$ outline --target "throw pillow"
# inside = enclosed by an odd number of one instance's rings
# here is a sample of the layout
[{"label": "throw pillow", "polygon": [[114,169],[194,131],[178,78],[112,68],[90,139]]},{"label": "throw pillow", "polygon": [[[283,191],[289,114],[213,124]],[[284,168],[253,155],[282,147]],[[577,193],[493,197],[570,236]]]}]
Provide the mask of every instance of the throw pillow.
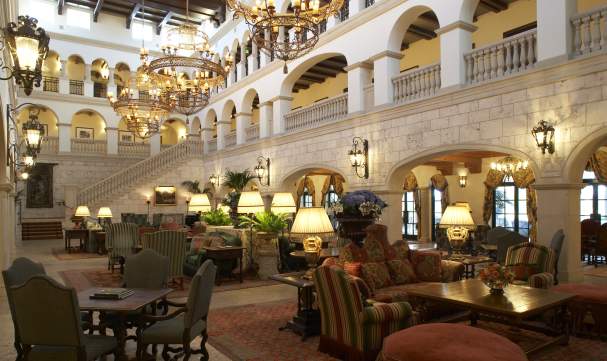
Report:
[{"label": "throw pillow", "polygon": [[394,259],[386,262],[389,268],[392,281],[396,285],[412,283],[417,282],[417,278],[414,270],[412,265],[409,260]]},{"label": "throw pillow", "polygon": [[362,277],[362,263],[360,262],[345,262],[343,266],[343,268],[346,272],[348,274],[357,277]]},{"label": "throw pillow", "polygon": [[534,264],[518,264],[520,265],[509,266],[510,270],[514,273],[515,279],[518,280],[528,281],[529,277],[532,275],[539,273],[539,266]]},{"label": "throw pillow", "polygon": [[393,285],[387,265],[383,262],[368,262],[362,264],[362,277],[363,279],[371,289],[373,291],[377,289],[387,287]]},{"label": "throw pillow", "polygon": [[415,273],[419,280],[425,282],[440,282],[442,273],[441,264],[441,256],[440,252],[434,251],[419,251],[411,253],[411,258]]},{"label": "throw pillow", "polygon": [[[381,247],[384,254],[383,259],[378,258],[371,261],[377,261],[390,260],[396,258],[396,253],[394,248],[390,244],[388,240],[387,231],[387,226],[380,224],[373,224],[366,227],[365,230],[367,234],[365,238],[365,244],[366,244],[372,241],[378,243]],[[376,247],[376,243],[372,245]]]},{"label": "throw pillow", "polygon": [[367,261],[374,262],[382,262],[386,260],[384,249],[380,241],[372,238],[365,238],[365,242],[363,247],[366,252],[367,256]]},{"label": "throw pillow", "polygon": [[410,250],[408,245],[406,241],[400,240],[399,240],[392,245],[395,254],[395,258],[403,260],[409,260],[410,258]]},{"label": "throw pillow", "polygon": [[341,268],[343,268],[341,264],[339,264],[337,258],[333,257],[328,257],[322,262],[321,266],[325,266],[329,267],[334,266]]},{"label": "throw pillow", "polygon": [[344,264],[346,262],[367,262],[367,257],[366,250],[352,243],[350,243],[344,247],[340,251],[339,259],[338,263]]}]

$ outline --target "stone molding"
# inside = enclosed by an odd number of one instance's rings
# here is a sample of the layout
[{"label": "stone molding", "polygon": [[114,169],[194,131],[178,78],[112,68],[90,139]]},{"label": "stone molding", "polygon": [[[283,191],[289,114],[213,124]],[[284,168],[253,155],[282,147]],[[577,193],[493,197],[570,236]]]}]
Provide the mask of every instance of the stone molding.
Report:
[{"label": "stone molding", "polygon": [[404,57],[404,54],[388,50],[386,50],[370,57],[369,61],[373,62],[380,59],[385,57],[389,57],[400,60]]},{"label": "stone molding", "polygon": [[373,69],[373,65],[372,62],[366,61],[361,61],[363,62],[358,62],[347,66],[343,68],[345,71],[349,72],[349,71],[357,68],[372,69]]},{"label": "stone molding", "polygon": [[294,98],[290,96],[279,95],[269,100],[268,102],[274,102],[279,100],[283,100],[292,101]]},{"label": "stone molding", "polygon": [[236,117],[247,116],[252,116],[252,113],[244,112],[239,112],[235,114]]},{"label": "stone molding", "polygon": [[535,184],[535,183],[531,185],[531,187],[537,190],[561,190],[565,189],[574,190],[578,190],[583,188],[588,184],[582,183],[557,183],[539,184]]},{"label": "stone molding", "polygon": [[434,32],[438,35],[440,35],[444,33],[446,33],[454,29],[461,29],[466,30],[470,32],[475,32],[478,28],[477,26],[461,20],[452,23],[435,30]]}]

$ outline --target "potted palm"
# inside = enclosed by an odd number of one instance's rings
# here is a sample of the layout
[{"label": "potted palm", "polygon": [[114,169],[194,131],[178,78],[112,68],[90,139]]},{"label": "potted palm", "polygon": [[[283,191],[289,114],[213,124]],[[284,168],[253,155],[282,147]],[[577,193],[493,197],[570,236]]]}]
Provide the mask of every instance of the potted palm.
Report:
[{"label": "potted palm", "polygon": [[258,269],[258,273],[261,278],[266,278],[275,273],[278,269],[279,262],[278,257],[278,235],[287,228],[286,214],[277,214],[270,212],[259,212],[254,217],[242,216],[239,217],[239,221],[242,226],[250,227],[255,232],[252,252],[251,257],[254,263]]},{"label": "potted palm", "polygon": [[224,178],[223,186],[227,187],[231,190],[225,197],[222,203],[230,207],[230,215],[235,225],[238,223],[238,218],[237,207],[241,192],[244,191],[247,186],[256,177],[250,170],[246,169],[243,171],[239,172],[228,170],[226,172]]},{"label": "potted palm", "polygon": [[335,215],[335,219],[339,222],[339,234],[355,243],[361,245],[366,234],[365,228],[374,223],[380,216],[383,210],[387,205],[384,201],[373,192],[365,190],[358,190],[360,191],[349,192],[344,195],[340,201],[331,206],[331,209]]}]

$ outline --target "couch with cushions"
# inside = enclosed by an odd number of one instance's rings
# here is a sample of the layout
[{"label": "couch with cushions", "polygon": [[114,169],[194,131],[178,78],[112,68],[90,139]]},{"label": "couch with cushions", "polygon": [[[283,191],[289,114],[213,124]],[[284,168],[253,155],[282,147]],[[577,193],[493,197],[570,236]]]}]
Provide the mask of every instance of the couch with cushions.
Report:
[{"label": "couch with cushions", "polygon": [[[183,268],[183,273],[189,276],[193,276],[201,265],[207,259],[204,247],[241,246],[242,242],[240,238],[237,236],[227,232],[206,232],[206,233],[193,236],[188,253],[187,252]],[[227,273],[232,271],[236,265],[231,262],[226,262],[218,265],[218,274]]]}]

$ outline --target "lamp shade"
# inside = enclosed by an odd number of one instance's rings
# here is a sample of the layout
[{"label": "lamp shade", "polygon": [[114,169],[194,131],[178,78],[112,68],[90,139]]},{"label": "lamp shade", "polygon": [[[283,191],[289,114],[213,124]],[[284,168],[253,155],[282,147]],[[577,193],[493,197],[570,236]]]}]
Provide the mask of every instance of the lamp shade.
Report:
[{"label": "lamp shade", "polygon": [[231,207],[227,205],[221,205],[216,208],[219,210],[220,210],[226,214],[230,214],[231,210]]},{"label": "lamp shade", "polygon": [[297,213],[291,230],[291,234],[327,234],[334,233],[334,229],[324,208],[320,207],[311,207],[307,208],[300,208]]},{"label": "lamp shade", "polygon": [[278,214],[293,213],[297,212],[295,201],[291,193],[275,193],[272,200],[271,208],[271,212]]},{"label": "lamp shade", "polygon": [[264,203],[260,193],[257,191],[247,191],[241,193],[237,208],[237,213],[242,214],[247,214],[263,212],[265,211]]},{"label": "lamp shade", "polygon": [[83,205],[84,206],[78,206],[76,210],[75,215],[77,217],[90,217],[90,211],[88,207]]},{"label": "lamp shade", "polygon": [[473,227],[475,226],[474,222],[471,216],[469,208],[465,206],[461,205],[449,205],[446,209],[441,218],[440,223],[440,227],[445,228],[454,226]]},{"label": "lamp shade", "polygon": [[189,206],[189,210],[195,212],[208,212],[212,209],[211,208],[210,202],[207,194],[194,194],[190,200]]},{"label": "lamp shade", "polygon": [[100,207],[97,214],[97,218],[112,218],[112,213],[110,208],[108,207]]}]

